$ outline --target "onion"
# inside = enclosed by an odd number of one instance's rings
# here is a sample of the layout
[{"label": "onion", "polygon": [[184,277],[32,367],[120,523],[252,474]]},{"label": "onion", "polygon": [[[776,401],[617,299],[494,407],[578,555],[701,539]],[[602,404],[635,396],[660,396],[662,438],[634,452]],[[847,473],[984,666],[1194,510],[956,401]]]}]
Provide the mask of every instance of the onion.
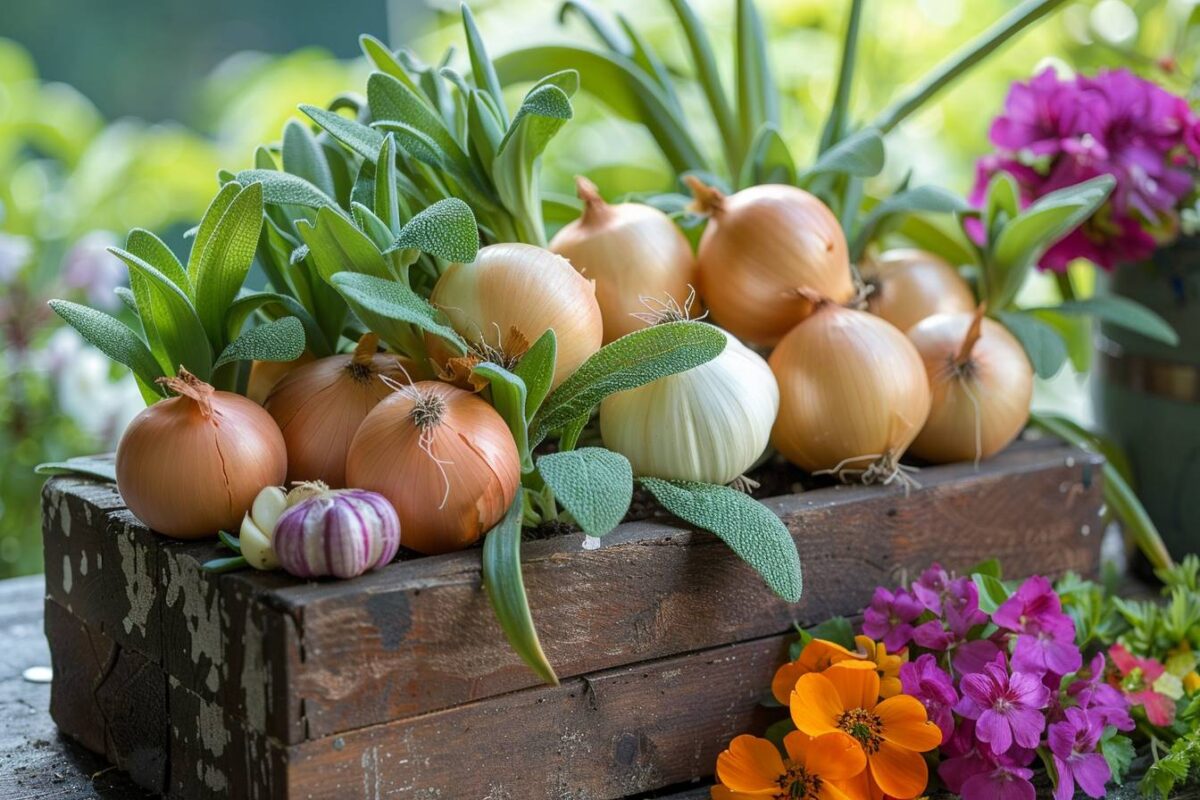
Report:
[{"label": "onion", "polygon": [[975,306],[974,296],[968,284],[949,262],[930,252],[914,249],[899,249],[885,252],[878,257],[864,259],[860,271],[865,283],[874,290],[867,295],[868,310],[890,322],[901,331],[905,331],[927,317],[940,313],[971,312]]},{"label": "onion", "polygon": [[[554,329],[557,339],[557,362],[552,385],[557,386],[601,346],[603,337],[601,313],[596,300],[594,283],[581,276],[566,259],[547,250],[526,244],[506,243],[482,247],[473,263],[451,263],[434,287],[430,301],[445,312],[455,330],[471,344],[475,356],[509,367],[548,329]],[[450,358],[439,338],[427,337],[431,356],[445,364]]]},{"label": "onion", "polygon": [[583,177],[576,177],[579,197],[586,203],[582,216],[560,230],[548,246],[552,251],[567,258],[584,276],[595,281],[596,298],[603,317],[603,340],[606,344],[648,324],[643,317],[645,297],[660,302],[682,304],[697,281],[695,261],[686,237],[668,216],[654,207],[637,203],[607,204],[590,181]]},{"label": "onion", "polygon": [[399,517],[405,545],[424,554],[445,553],[470,546],[502,518],[514,500],[520,481],[520,463],[516,445],[503,419],[488,403],[471,393],[445,383],[426,381],[407,386],[392,384],[396,390],[367,415],[351,443],[346,462],[346,479],[351,486],[381,493],[393,505]]},{"label": "onion", "polygon": [[289,362],[265,361],[253,361],[250,368],[246,393],[247,397],[260,405],[264,404],[271,391],[282,378],[295,369],[313,362],[315,358],[310,351],[306,350],[296,359]]},{"label": "onion", "polygon": [[258,405],[241,395],[215,390],[181,368],[179,376],[158,381],[179,396],[157,402],[139,413],[126,429],[116,452],[117,487],[130,510],[149,527],[172,538],[193,539],[215,535],[219,530],[236,530],[263,486],[282,484],[287,471],[287,457],[283,437],[271,416]]},{"label": "onion", "polygon": [[699,209],[711,217],[699,244],[698,259],[702,297],[717,323],[740,338],[761,345],[773,345],[813,310],[802,288],[839,303],[849,301],[855,292],[849,266],[847,242],[838,220],[818,198],[796,187],[780,185],[757,185],[727,197],[691,176],[687,177]]},{"label": "onion", "polygon": [[912,445],[912,452],[924,459],[938,463],[988,458],[1005,447],[1019,434],[1028,418],[1033,386],[1033,372],[1023,347],[1002,324],[984,317],[982,307],[974,313],[939,314],[925,319],[907,333],[924,361],[931,389],[932,403],[929,418]]},{"label": "onion", "polygon": [[404,363],[396,356],[377,352],[378,336],[369,332],[361,338],[354,353],[327,357],[296,369],[281,379],[268,397],[265,406],[281,430],[287,447],[289,482],[320,481],[335,489],[346,487],[345,469],[346,456],[351,440],[368,412],[393,391],[379,378],[382,374],[394,380],[408,382]]},{"label": "onion", "polygon": [[815,312],[781,341],[768,360],[780,386],[780,412],[772,434],[772,442],[789,460],[811,473],[830,472],[845,480],[856,478],[866,483],[905,480],[897,461],[923,426],[930,409],[930,393],[921,359],[912,343],[890,323],[864,312],[847,309],[814,297]]},{"label": "onion", "polygon": [[719,484],[729,484],[748,470],[766,449],[779,405],[779,393],[774,376],[764,360],[725,331],[727,343],[721,354],[705,364],[657,380],[640,387],[610,395],[600,405],[600,430],[605,447],[628,457],[636,475]]}]

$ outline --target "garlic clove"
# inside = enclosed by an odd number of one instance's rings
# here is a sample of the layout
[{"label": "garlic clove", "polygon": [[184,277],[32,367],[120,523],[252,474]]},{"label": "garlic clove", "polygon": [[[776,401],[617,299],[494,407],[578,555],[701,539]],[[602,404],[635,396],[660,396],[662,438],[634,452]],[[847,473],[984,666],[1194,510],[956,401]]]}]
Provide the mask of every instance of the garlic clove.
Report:
[{"label": "garlic clove", "polygon": [[268,532],[273,531],[280,516],[287,507],[287,497],[283,490],[276,486],[268,486],[260,491],[253,503],[250,514],[254,522],[261,531]]},{"label": "garlic clove", "polygon": [[240,530],[241,553],[249,565],[256,569],[267,571],[277,569],[280,565],[272,545],[271,537],[258,526],[248,513],[243,520]]}]

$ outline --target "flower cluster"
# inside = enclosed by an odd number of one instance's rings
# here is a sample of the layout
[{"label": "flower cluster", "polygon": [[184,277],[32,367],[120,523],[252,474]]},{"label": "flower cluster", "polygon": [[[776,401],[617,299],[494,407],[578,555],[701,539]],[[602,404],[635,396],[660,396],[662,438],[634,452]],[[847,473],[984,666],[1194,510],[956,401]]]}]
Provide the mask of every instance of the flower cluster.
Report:
[{"label": "flower cluster", "polygon": [[1023,582],[1009,597],[998,579],[991,583],[999,597],[991,597],[991,614],[981,605],[980,584],[970,577],[953,577],[936,563],[906,589],[878,589],[865,615],[864,634],[882,637],[888,646],[911,648],[916,657],[899,669],[902,690],[920,701],[942,734],[938,774],[948,788],[968,800],[1001,797],[1022,800],[1035,798],[1032,768],[1040,755],[1056,779],[1055,800],[1071,798],[1077,788],[1092,797],[1101,797],[1112,775],[1100,747],[1102,736],[1134,728],[1126,696],[1107,682],[1106,659],[1101,653],[1086,664],[1075,640],[1075,626],[1049,581],[1037,575]]},{"label": "flower cluster", "polygon": [[928,768],[921,754],[937,747],[943,736],[918,699],[902,692],[900,674],[904,667],[904,655],[889,654],[886,645],[859,635],[854,651],[828,640],[810,639],[795,660],[780,668],[771,686],[776,699],[788,707],[794,729],[782,738],[783,753],[769,740],[746,735],[736,737],[716,761],[719,784],[712,791],[713,800],[868,800],[885,796],[905,800],[919,796],[928,784]]},{"label": "flower cluster", "polygon": [[1179,235],[1181,215],[1197,190],[1196,168],[1200,158],[1200,120],[1184,99],[1125,70],[1104,71],[1094,76],[1060,77],[1049,67],[1027,83],[1016,83],[1011,88],[1002,114],[991,124],[990,139],[998,150],[979,161],[972,201],[980,205],[992,176],[1003,171],[1016,179],[1024,205],[1057,190],[1109,173],[1118,181],[1110,199],[1089,221],[1052,247],[1040,262],[1042,267],[1061,271],[1075,258],[1086,258],[1106,268],[1148,258],[1156,248]]}]

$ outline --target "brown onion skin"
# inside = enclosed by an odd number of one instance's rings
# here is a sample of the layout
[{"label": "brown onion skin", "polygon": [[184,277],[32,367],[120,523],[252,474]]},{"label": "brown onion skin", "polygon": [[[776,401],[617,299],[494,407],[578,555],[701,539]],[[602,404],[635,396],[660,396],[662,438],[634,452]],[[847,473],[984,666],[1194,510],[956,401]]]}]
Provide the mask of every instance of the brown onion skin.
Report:
[{"label": "brown onion skin", "polygon": [[116,456],[117,483],[124,502],[140,520],[155,531],[176,539],[210,538],[222,530],[236,531],[259,491],[266,486],[283,484],[287,468],[287,456],[283,438],[273,419],[262,407],[241,395],[218,391],[212,393],[212,416],[206,416],[197,402],[186,396],[167,398],[142,411],[129,425],[120,442]]},{"label": "brown onion skin", "polygon": [[375,405],[394,391],[380,379],[381,375],[401,383],[408,383],[407,361],[391,354],[377,353],[355,366],[355,356],[350,354],[330,356],[298,368],[283,377],[268,396],[265,407],[277,423],[286,443],[288,456],[287,482],[322,481],[334,490],[347,487],[345,468],[350,443],[363,420]]},{"label": "brown onion skin", "polygon": [[[955,374],[955,361],[974,316],[970,313],[935,315],[924,320],[909,331],[908,335],[921,355],[930,381],[932,400],[931,414],[911,447],[911,453],[935,464],[987,459],[1002,450],[1018,436],[1028,420],[1033,388],[1033,372],[1023,347],[1003,325],[988,318],[983,319],[979,338],[970,349],[970,360],[965,370]],[[976,443],[976,420],[978,420],[979,447]]]},{"label": "brown onion skin", "polygon": [[711,215],[699,245],[697,257],[701,295],[715,322],[742,339],[759,345],[774,345],[812,311],[812,303],[796,290],[807,289],[838,303],[849,302],[855,292],[849,265],[847,241],[837,218],[818,198],[796,187],[780,185],[757,185],[718,200],[700,201]]},{"label": "brown onion skin", "polygon": [[251,365],[247,385],[246,396],[253,401],[263,405],[272,390],[282,378],[295,369],[311,363],[316,360],[314,355],[306,349],[299,358],[289,362],[263,361],[253,361]]},{"label": "brown onion skin", "polygon": [[[516,445],[503,419],[488,403],[472,393],[444,383],[430,381],[413,384],[415,391],[440,398],[445,403],[442,419],[431,428],[430,448],[433,455],[445,463],[445,478],[419,441],[421,432],[411,416],[416,404],[410,392],[395,392],[379,403],[363,422],[351,444],[347,458],[346,477],[351,486],[383,494],[393,505],[400,519],[404,545],[424,554],[439,554],[468,548],[499,522],[513,502],[520,484],[520,463]],[[450,490],[444,506],[440,507],[448,479]]]},{"label": "brown onion skin", "polygon": [[653,302],[673,301],[682,307],[698,280],[695,260],[690,244],[679,228],[666,214],[651,206],[638,203],[606,204],[591,183],[582,178],[577,180],[586,207],[580,218],[563,227],[550,242],[548,249],[566,258],[584,277],[595,281],[595,292],[603,320],[604,344],[648,326],[648,322],[636,316],[647,311],[643,296]]},{"label": "brown onion skin", "polygon": [[[772,444],[791,462],[810,472],[834,470],[847,459],[888,454],[900,456],[916,436],[930,411],[930,394],[922,362],[913,344],[890,323],[867,313],[825,303],[782,340],[768,359],[780,388],[780,410],[772,434]],[[844,468],[865,468],[869,462],[844,463]]]},{"label": "brown onion skin", "polygon": [[916,249],[899,249],[887,251],[876,257],[865,259],[859,267],[864,281],[874,289],[867,297],[868,310],[890,322],[902,332],[930,316],[941,313],[973,312],[976,304],[971,288],[952,265],[934,253]]}]

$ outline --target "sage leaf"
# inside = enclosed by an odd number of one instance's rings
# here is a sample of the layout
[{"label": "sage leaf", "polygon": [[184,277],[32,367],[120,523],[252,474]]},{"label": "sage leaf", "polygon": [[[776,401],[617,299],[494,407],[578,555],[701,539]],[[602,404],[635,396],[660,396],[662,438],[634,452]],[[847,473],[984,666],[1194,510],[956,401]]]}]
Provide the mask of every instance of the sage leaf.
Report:
[{"label": "sage leaf", "polygon": [[520,560],[521,522],[524,502],[521,492],[516,498],[501,522],[485,536],[482,558],[483,583],[500,626],[513,649],[542,680],[551,685],[558,685],[559,681],[542,648],[533,621],[522,577]]},{"label": "sage leaf", "polygon": [[632,499],[633,475],[630,463],[623,455],[601,448],[590,447],[544,455],[537,460],[538,471],[559,502],[573,517],[585,534],[595,537],[602,537],[618,526],[628,511]]},{"label": "sage leaf", "polygon": [[405,224],[393,245],[393,249],[413,249],[433,255],[446,261],[469,263],[475,259],[479,248],[479,236],[477,223],[469,206],[458,198],[448,198],[437,202],[420,212]]},{"label": "sage leaf", "polygon": [[350,119],[335,112],[305,104],[298,107],[318,125],[348,149],[372,163],[377,157],[385,136],[377,130]]},{"label": "sage leaf", "polygon": [[765,122],[756,133],[743,162],[739,185],[746,186],[765,184],[794,184],[796,180],[796,170],[794,162],[786,143],[774,125]]},{"label": "sage leaf", "polygon": [[334,354],[320,327],[311,315],[294,297],[271,292],[244,293],[231,305],[227,315],[226,324],[228,337],[231,341],[237,338],[249,316],[259,310],[277,306],[283,314],[267,314],[271,316],[290,316],[295,318],[301,323],[304,330],[305,347],[319,357]]},{"label": "sage leaf", "polygon": [[170,247],[151,231],[135,227],[127,235],[125,249],[160,271],[165,276],[173,282],[190,297],[193,292],[190,278],[186,270]]},{"label": "sage leaf", "polygon": [[1068,358],[1067,348],[1058,331],[1047,323],[1029,314],[1021,312],[1000,312],[997,316],[1022,345],[1037,375],[1042,378],[1049,378],[1056,375]]},{"label": "sage leaf", "polygon": [[1087,299],[1066,301],[1056,306],[1049,306],[1031,310],[1058,312],[1062,314],[1090,316],[1141,335],[1158,342],[1172,346],[1179,345],[1179,336],[1166,320],[1149,308],[1130,299],[1114,295],[1099,295]]},{"label": "sage leaf", "polygon": [[765,124],[779,124],[778,98],[768,61],[768,48],[762,22],[753,0],[738,0],[736,12],[736,64],[738,103],[738,115],[741,122],[741,140],[747,147],[760,127]]},{"label": "sage leaf", "polygon": [[265,361],[290,362],[300,357],[305,347],[304,327],[296,317],[284,317],[249,329],[227,346],[213,365],[215,369],[228,363],[239,361]]},{"label": "sage leaf", "polygon": [[492,175],[500,198],[505,207],[511,210],[518,224],[528,225],[531,229],[520,231],[523,241],[544,247],[546,237],[540,211],[540,197],[537,176],[537,162],[549,142],[574,114],[567,93],[557,85],[547,83],[532,89],[526,96],[499,146],[492,170]]},{"label": "sage leaf", "polygon": [[532,420],[550,390],[557,360],[557,340],[553,328],[548,328],[521,357],[513,371],[524,382],[527,392],[526,396],[525,415],[527,423]]},{"label": "sage leaf", "polygon": [[193,248],[202,248],[192,276],[195,289],[196,310],[213,347],[218,348],[224,344],[224,319],[226,311],[241,289],[254,259],[263,223],[263,188],[261,183],[253,183],[240,190],[232,200],[205,242],[201,243],[199,235]]},{"label": "sage leaf", "polygon": [[522,379],[501,366],[491,362],[482,362],[472,369],[473,374],[486,379],[489,384],[493,406],[507,424],[516,444],[522,467],[522,472],[531,472],[533,467],[528,440],[525,410],[527,391]]},{"label": "sage leaf", "polygon": [[383,278],[394,277],[383,255],[368,236],[341,213],[322,208],[317,214],[315,222],[299,221],[295,227],[309,249],[309,257],[321,278],[328,283],[332,281],[334,275],[341,272],[353,272]]},{"label": "sage leaf", "polygon": [[[134,307],[150,350],[164,371],[173,371],[178,364],[173,362],[174,356],[169,349],[177,344],[166,340],[171,337],[170,329],[174,325],[169,307],[155,296],[156,289],[149,278],[143,276],[138,270],[129,269],[129,281]],[[126,250],[159,271],[167,279],[173,283],[189,298],[193,296],[191,282],[186,271],[168,247],[152,233],[135,228],[127,237]]]},{"label": "sage leaf", "polygon": [[52,476],[57,475],[76,474],[116,483],[115,462],[101,461],[91,458],[73,458],[65,461],[47,462],[39,464],[34,469],[35,474]]},{"label": "sage leaf", "polygon": [[594,354],[550,394],[531,425],[531,446],[536,446],[551,432],[562,428],[582,416],[586,416],[606,397],[616,392],[636,388],[663,377],[690,369],[710,361],[722,352],[727,341],[723,333],[714,327],[700,322],[680,321],[662,324],[633,332],[605,346]]},{"label": "sage leaf", "polygon": [[134,331],[115,318],[104,313],[79,304],[64,300],[49,300],[49,307],[73,328],[87,341],[113,360],[127,367],[146,385],[153,387],[161,396],[162,392],[154,381],[164,375],[163,369],[145,344]]},{"label": "sage leaf", "polygon": [[262,183],[263,202],[275,205],[292,205],[315,209],[328,208],[340,212],[335,202],[313,184],[301,177],[277,170],[251,169],[237,173],[236,178],[239,183],[247,186],[255,182]]},{"label": "sage leaf", "polygon": [[295,120],[289,120],[284,129],[281,151],[283,169],[287,172],[304,179],[327,197],[333,198],[337,195],[332,172],[322,147],[308,127]]},{"label": "sage leaf", "polygon": [[444,320],[443,315],[410,288],[398,282],[350,272],[341,272],[332,276],[332,284],[368,327],[390,345],[396,346],[405,340],[409,324],[440,338],[459,356],[467,351],[466,341]]},{"label": "sage leaf", "polygon": [[905,216],[920,212],[950,214],[967,210],[968,204],[958,195],[940,187],[929,185],[924,185],[900,191],[884,199],[870,210],[859,226],[852,245],[851,258],[856,262],[871,242]]},{"label": "sage leaf", "polygon": [[728,487],[687,481],[669,481],[641,476],[638,480],[666,510],[688,523],[718,536],[741,558],[761,575],[769,588],[786,601],[794,603],[799,601],[802,593],[802,576],[799,555],[789,531],[779,518],[759,502],[745,494]]},{"label": "sage leaf", "polygon": [[838,142],[824,152],[804,175],[802,181],[823,174],[838,174],[863,178],[876,176],[883,170],[885,155],[883,140],[878,131],[870,128],[860,130]]},{"label": "sage leaf", "polygon": [[368,79],[367,90],[372,116],[377,123],[388,122],[399,122],[427,137],[454,167],[463,174],[471,172],[471,165],[461,147],[436,111],[411,89],[395,77],[382,72],[374,72]]},{"label": "sage leaf", "polygon": [[374,191],[374,214],[384,223],[394,236],[400,230],[401,218],[410,215],[407,205],[399,191],[397,183],[394,136],[388,134],[384,139],[376,164]]},{"label": "sage leaf", "polygon": [[463,2],[462,7],[462,19],[467,42],[468,52],[475,84],[492,98],[497,108],[502,125],[508,125],[507,113],[504,108],[502,85],[492,61],[489,57],[469,6]]},{"label": "sage leaf", "polygon": [[187,265],[187,271],[192,280],[194,286],[198,263],[213,233],[228,207],[241,191],[241,185],[231,181],[224,184],[210,203],[201,219],[200,223],[193,229],[184,234],[192,239],[192,246]]}]

